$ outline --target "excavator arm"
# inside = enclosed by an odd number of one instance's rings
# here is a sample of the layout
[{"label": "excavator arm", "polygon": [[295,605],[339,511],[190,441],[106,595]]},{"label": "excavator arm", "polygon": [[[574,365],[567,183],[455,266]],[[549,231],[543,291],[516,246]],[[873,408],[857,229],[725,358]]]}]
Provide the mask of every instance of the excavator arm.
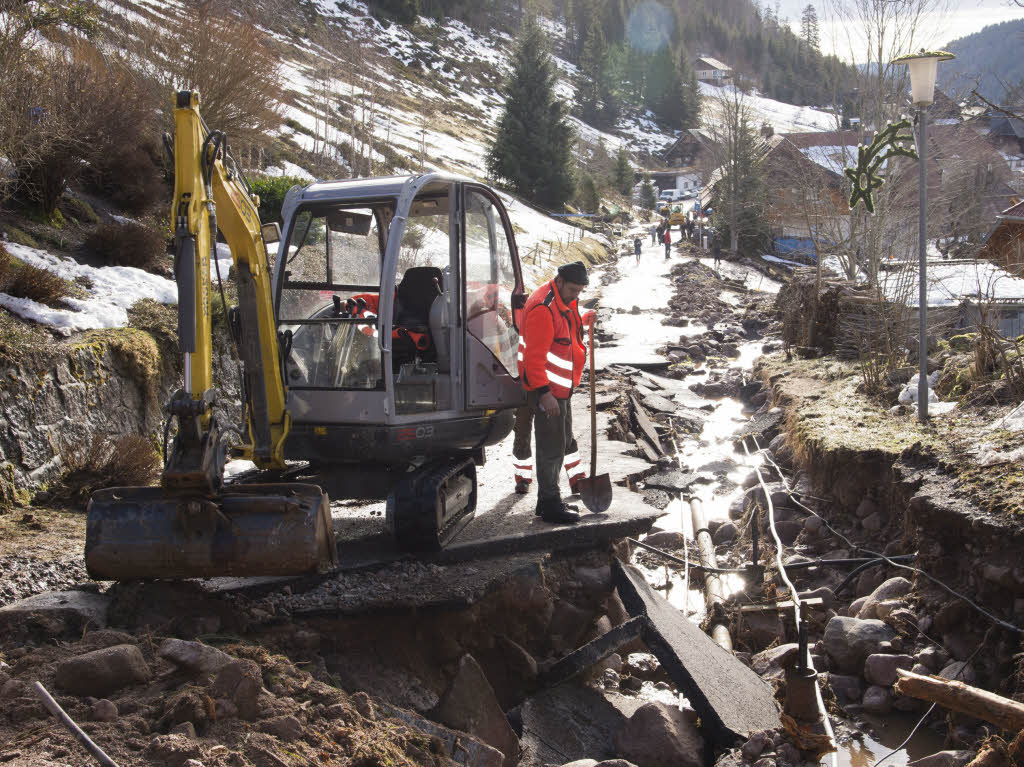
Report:
[{"label": "excavator arm", "polygon": [[206,129],[199,112],[199,93],[183,91],[176,95],[174,148],[175,186],[172,217],[175,235],[175,277],[179,291],[178,322],[179,345],[184,355],[184,388],[174,395],[169,405],[170,415],[178,419],[179,431],[168,455],[162,482],[164,488],[216,492],[220,487],[225,455],[222,434],[211,411],[216,398],[212,369],[211,259],[216,259],[215,245],[218,228],[223,234],[233,258],[239,307],[231,313],[229,325],[242,364],[241,383],[245,424],[242,444],[234,448],[233,455],[254,461],[262,469],[284,469],[283,447],[290,425],[273,310],[271,281],[256,203],[230,160],[225,134]]}]

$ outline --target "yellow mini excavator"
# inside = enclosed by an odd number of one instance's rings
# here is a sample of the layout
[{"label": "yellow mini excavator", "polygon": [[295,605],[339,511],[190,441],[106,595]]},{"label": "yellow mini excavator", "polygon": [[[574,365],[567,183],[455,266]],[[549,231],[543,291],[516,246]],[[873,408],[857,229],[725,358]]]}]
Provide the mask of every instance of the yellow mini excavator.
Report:
[{"label": "yellow mini excavator", "polygon": [[[255,199],[233,159],[225,135],[204,125],[195,91],[176,95],[173,153],[175,184],[173,204],[179,345],[184,357],[184,385],[168,402],[165,462],[160,487],[109,488],[93,494],[87,512],[86,564],[91,577],[104,580],[298,574],[333,568],[338,561],[327,494],[317,485],[283,481],[299,465],[311,465],[344,488],[372,473],[385,472],[386,520],[400,547],[437,550],[476,509],[476,468],[485,450],[511,431],[513,410],[525,401],[516,369],[518,338],[514,315],[526,299],[511,222],[497,193],[469,179],[443,173],[321,182],[290,189],[282,208],[283,227],[260,223]],[[227,311],[227,324],[241,364],[242,440],[228,449],[227,429],[217,424],[212,362],[211,263],[221,284],[215,249],[218,229],[231,250],[239,305]],[[260,471],[256,482],[224,482],[228,453],[254,462]]]}]

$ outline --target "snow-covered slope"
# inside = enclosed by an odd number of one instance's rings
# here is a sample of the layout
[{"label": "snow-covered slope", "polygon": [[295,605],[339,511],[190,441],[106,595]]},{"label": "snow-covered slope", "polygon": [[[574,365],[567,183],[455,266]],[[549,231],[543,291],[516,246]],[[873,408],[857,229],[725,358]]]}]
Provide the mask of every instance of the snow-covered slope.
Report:
[{"label": "snow-covered slope", "polygon": [[[756,91],[749,94],[740,94],[739,98],[758,121],[770,124],[777,133],[788,133],[833,130],[837,128],[836,115],[807,107],[800,107],[760,96]],[[702,106],[704,119],[717,120],[721,109],[720,100],[732,100],[737,95],[733,86],[716,86],[701,82]]]}]

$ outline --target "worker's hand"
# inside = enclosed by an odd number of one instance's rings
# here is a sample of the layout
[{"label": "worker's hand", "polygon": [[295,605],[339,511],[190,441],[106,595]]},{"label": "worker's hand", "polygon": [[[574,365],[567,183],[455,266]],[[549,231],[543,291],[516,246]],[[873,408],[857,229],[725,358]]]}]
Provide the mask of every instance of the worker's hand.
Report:
[{"label": "worker's hand", "polygon": [[543,413],[549,418],[556,416],[560,413],[560,409],[558,401],[550,392],[545,392],[539,396],[539,405]]},{"label": "worker's hand", "polygon": [[584,313],[581,317],[582,325],[585,327],[590,327],[593,323],[596,317],[596,311],[591,310]]}]

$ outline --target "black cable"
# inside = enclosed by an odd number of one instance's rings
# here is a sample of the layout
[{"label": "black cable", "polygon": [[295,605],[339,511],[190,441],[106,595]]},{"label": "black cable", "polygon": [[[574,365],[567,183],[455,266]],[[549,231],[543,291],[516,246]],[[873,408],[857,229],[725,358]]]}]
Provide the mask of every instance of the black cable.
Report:
[{"label": "black cable", "polygon": [[[857,545],[836,530],[819,514],[794,498],[792,492],[780,471],[780,477],[790,498],[796,505],[822,520],[826,528],[843,541],[851,548],[882,559],[892,567],[911,571],[919,574],[954,597],[962,600],[978,612],[1000,627],[1018,634],[1024,634],[1024,630],[992,614],[969,598],[951,588],[944,583],[918,567],[900,564],[884,554]],[[756,437],[749,435],[753,441],[758,451],[764,454],[766,460],[779,471],[778,465],[767,455],[767,451],[758,444]]]},{"label": "black cable", "polygon": [[883,558],[875,558],[858,566],[851,572],[847,576],[833,591],[833,595],[837,596],[851,583],[855,577],[865,570],[870,568],[885,561]]}]

